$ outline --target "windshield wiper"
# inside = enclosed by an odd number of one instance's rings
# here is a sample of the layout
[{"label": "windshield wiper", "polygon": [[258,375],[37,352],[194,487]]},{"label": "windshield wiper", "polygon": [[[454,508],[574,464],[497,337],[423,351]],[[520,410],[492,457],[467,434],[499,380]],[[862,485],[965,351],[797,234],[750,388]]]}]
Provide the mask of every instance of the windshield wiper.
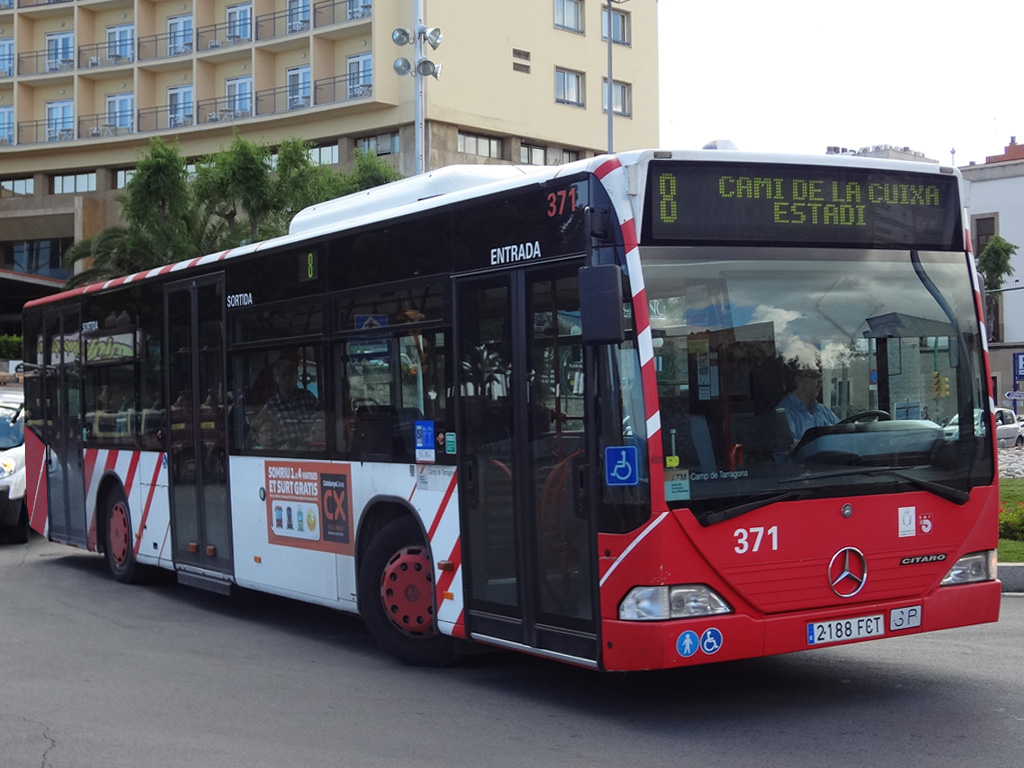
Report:
[{"label": "windshield wiper", "polygon": [[918,478],[893,468],[868,468],[857,468],[819,473],[806,474],[796,478],[780,480],[780,484],[794,483],[809,480],[826,479],[854,475],[862,475],[872,477],[878,475],[887,475],[904,481],[915,487],[929,492],[943,499],[961,505],[965,504],[969,499],[969,493],[963,490],[949,486],[944,484]]},{"label": "windshield wiper", "polygon": [[806,491],[798,490],[784,492],[780,494],[761,496],[754,499],[730,506],[721,508],[709,515],[703,517],[704,524],[709,525],[740,516],[756,509],[775,503],[794,499],[806,495]]}]

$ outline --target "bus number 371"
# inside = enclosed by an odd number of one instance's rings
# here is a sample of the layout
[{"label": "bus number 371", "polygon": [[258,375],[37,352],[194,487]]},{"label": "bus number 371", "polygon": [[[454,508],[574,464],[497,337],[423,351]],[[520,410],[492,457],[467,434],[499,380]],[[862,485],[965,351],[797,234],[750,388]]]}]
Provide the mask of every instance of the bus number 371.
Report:
[{"label": "bus number 371", "polygon": [[771,551],[778,551],[778,526],[772,526],[768,529],[758,526],[749,528],[737,528],[733,534],[737,541],[734,550],[737,554],[742,554],[759,551],[766,532],[770,542]]}]

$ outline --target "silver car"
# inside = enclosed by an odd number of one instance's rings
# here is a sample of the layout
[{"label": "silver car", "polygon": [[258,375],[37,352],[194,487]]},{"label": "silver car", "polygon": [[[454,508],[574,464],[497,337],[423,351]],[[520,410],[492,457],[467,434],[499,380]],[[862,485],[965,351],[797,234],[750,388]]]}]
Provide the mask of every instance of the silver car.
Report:
[{"label": "silver car", "polygon": [[[1013,411],[1005,408],[996,408],[994,413],[995,419],[997,444],[999,448],[1006,448],[1024,445],[1024,425],[1017,421],[1017,418]],[[958,414],[948,420],[943,429],[946,439],[954,439],[959,435]],[[974,410],[975,434],[980,435],[986,434],[987,430],[982,422],[982,412],[979,408]]]},{"label": "silver car", "polygon": [[0,398],[0,528],[9,532],[9,540],[14,543],[27,543],[29,536],[29,520],[24,499],[26,484],[24,436],[24,409],[22,396],[12,397],[5,395]]}]

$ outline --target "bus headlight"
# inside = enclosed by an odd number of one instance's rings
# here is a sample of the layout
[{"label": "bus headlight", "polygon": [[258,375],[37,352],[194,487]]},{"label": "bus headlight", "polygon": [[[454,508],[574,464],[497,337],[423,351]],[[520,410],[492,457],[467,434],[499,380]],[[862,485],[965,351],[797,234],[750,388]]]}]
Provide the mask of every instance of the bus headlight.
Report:
[{"label": "bus headlight", "polygon": [[732,608],[724,599],[708,586],[700,584],[687,585],[634,587],[619,605],[619,619],[629,621],[653,621],[732,613]]},{"label": "bus headlight", "polygon": [[966,555],[958,560],[951,568],[941,583],[942,586],[980,582],[996,579],[997,567],[997,550],[990,550]]}]

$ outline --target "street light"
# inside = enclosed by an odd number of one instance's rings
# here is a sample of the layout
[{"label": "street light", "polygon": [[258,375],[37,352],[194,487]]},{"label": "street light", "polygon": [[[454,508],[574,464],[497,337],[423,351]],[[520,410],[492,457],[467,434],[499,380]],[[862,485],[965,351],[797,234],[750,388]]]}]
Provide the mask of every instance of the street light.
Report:
[{"label": "street light", "polygon": [[629,0],[607,0],[606,4],[607,22],[607,130],[608,154],[613,153],[613,21],[612,8],[613,4],[623,4]]},{"label": "street light", "polygon": [[414,45],[414,62],[402,56],[397,58],[392,67],[399,76],[410,75],[414,78],[414,98],[415,124],[414,128],[416,164],[415,173],[420,174],[425,170],[424,135],[424,118],[423,109],[424,93],[423,78],[431,76],[438,80],[442,64],[437,64],[423,56],[423,42],[427,43],[435,51],[440,45],[443,38],[440,28],[427,28],[423,22],[423,0],[416,0],[415,5],[416,27],[412,30],[400,27],[395,29],[392,34],[392,40],[397,46]]}]

